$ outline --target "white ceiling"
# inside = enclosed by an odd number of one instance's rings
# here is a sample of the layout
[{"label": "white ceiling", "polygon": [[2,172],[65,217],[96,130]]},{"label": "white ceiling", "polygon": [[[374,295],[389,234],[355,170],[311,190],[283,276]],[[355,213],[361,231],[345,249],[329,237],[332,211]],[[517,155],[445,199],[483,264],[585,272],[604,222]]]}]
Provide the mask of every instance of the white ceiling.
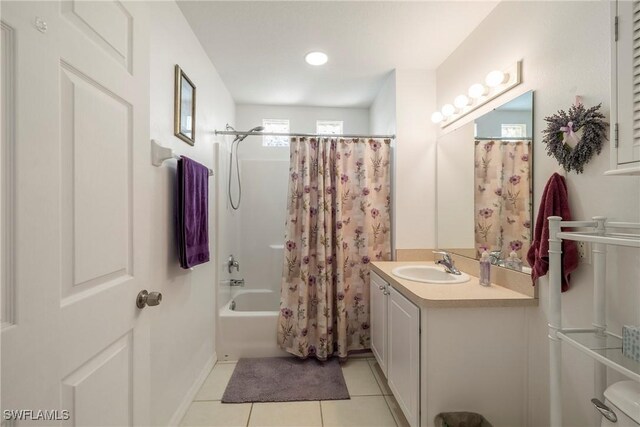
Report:
[{"label": "white ceiling", "polygon": [[[497,5],[497,1],[431,1],[427,2],[303,1],[179,1],[180,7],[235,100],[239,104],[306,105],[310,106],[369,107],[386,76],[393,68],[434,70]],[[304,62],[305,53],[319,49],[329,55],[329,63],[320,67],[313,67]]]}]

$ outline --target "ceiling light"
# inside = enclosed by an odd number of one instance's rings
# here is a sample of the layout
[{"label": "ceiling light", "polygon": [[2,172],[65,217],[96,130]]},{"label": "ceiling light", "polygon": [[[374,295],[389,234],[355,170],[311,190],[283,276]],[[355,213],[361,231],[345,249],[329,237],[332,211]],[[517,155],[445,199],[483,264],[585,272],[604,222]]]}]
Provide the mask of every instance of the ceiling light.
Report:
[{"label": "ceiling light", "polygon": [[442,108],[441,113],[442,111],[442,114],[445,118],[448,117],[452,116],[456,111],[455,107],[451,104],[445,104]]},{"label": "ceiling light", "polygon": [[328,60],[328,56],[326,54],[322,52],[316,51],[317,52],[312,52],[308,53],[305,57],[305,61],[309,64],[312,65],[317,66],[325,64]]},{"label": "ceiling light", "polygon": [[469,97],[476,99],[486,95],[487,91],[487,89],[484,85],[477,83],[469,87],[468,92]]},{"label": "ceiling light", "polygon": [[490,87],[495,87],[505,82],[508,76],[508,75],[503,72],[498,70],[493,70],[495,71],[492,71],[487,75],[485,80],[486,84]]},{"label": "ceiling light", "polygon": [[458,95],[454,100],[454,104],[457,108],[462,109],[467,106],[468,106],[470,102],[469,98],[465,95]]},{"label": "ceiling light", "polygon": [[437,111],[438,112],[434,112],[431,116],[431,119],[433,123],[440,123],[444,118],[443,114],[442,113]]}]

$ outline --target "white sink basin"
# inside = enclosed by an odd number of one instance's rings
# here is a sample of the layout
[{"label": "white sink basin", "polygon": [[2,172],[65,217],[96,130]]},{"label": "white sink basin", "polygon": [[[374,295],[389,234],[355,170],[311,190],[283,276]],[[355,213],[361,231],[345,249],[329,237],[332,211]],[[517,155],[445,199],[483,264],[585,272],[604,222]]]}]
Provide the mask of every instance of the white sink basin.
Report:
[{"label": "white sink basin", "polygon": [[447,273],[443,268],[430,265],[408,265],[397,267],[391,271],[393,275],[400,278],[419,282],[437,284],[453,284],[468,282],[470,278],[465,272],[458,275]]}]

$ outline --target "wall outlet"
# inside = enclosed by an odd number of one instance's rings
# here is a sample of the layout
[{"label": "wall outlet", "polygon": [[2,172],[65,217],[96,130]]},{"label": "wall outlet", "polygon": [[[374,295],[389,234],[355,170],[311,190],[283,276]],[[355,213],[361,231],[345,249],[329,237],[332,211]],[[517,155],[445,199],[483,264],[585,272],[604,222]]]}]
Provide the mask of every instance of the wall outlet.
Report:
[{"label": "wall outlet", "polygon": [[590,264],[591,264],[591,250],[589,242],[577,241],[579,242],[576,242],[578,250],[579,257],[581,263]]}]

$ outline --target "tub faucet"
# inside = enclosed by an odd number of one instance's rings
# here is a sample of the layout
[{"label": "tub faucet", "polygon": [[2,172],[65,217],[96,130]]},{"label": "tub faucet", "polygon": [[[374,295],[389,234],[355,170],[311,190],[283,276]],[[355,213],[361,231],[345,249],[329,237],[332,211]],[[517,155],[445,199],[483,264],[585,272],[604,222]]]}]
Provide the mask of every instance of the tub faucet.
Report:
[{"label": "tub faucet", "polygon": [[234,287],[244,287],[245,283],[245,280],[243,279],[230,279],[230,286]]},{"label": "tub faucet", "polygon": [[459,275],[462,273],[455,266],[450,254],[445,251],[433,251],[434,254],[442,255],[442,259],[434,261],[437,264],[443,266],[446,272],[452,274]]},{"label": "tub faucet", "polygon": [[239,263],[236,259],[235,261],[233,254],[231,254],[228,259],[228,263],[227,261],[228,267],[228,272],[231,273],[233,268],[236,268],[236,271],[239,272]]}]

